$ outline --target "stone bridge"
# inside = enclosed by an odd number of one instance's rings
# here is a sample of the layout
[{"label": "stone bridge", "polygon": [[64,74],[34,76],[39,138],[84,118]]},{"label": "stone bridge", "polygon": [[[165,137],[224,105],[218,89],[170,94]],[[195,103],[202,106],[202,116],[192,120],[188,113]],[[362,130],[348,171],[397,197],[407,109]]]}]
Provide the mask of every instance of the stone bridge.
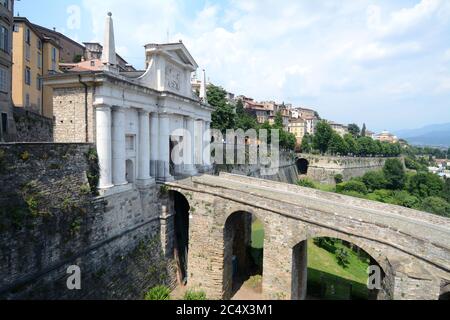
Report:
[{"label": "stone bridge", "polygon": [[[233,257],[237,257],[239,268],[246,263],[246,248],[250,241],[252,215],[264,224],[263,279],[263,294],[266,299],[302,299],[306,297],[307,263],[307,240],[318,237],[330,237],[344,240],[366,251],[382,270],[382,287],[374,294],[379,299],[436,299],[447,294],[450,281],[450,219],[400,207],[300,187],[293,185],[228,174],[217,176],[204,175],[166,184],[174,201],[175,208],[169,209],[166,218],[175,217],[175,238],[180,237],[181,231],[177,231],[180,221],[184,221],[188,240],[185,273],[188,287],[202,288],[211,299],[230,299],[233,294]],[[180,213],[180,198],[186,202],[184,217],[176,219]],[[166,250],[178,251],[168,244]]]}]

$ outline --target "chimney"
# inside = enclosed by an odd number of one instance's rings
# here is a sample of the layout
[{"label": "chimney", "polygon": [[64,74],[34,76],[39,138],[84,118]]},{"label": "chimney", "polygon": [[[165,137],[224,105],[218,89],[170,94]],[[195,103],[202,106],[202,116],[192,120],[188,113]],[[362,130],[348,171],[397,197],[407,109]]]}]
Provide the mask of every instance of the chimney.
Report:
[{"label": "chimney", "polygon": [[105,28],[104,41],[102,55],[103,70],[115,73],[118,73],[117,62],[115,46],[114,31],[113,21],[111,12],[108,12],[105,23]]}]

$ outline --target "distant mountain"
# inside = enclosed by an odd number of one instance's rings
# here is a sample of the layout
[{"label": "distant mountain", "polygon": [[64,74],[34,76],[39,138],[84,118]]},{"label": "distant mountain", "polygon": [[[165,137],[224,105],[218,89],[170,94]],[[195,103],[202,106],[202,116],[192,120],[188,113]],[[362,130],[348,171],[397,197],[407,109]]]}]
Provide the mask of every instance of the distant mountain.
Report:
[{"label": "distant mountain", "polygon": [[401,130],[396,132],[396,135],[400,138],[407,140],[410,144],[417,145],[422,145],[440,147],[450,147],[450,123],[441,124],[429,125],[422,128],[417,129]]}]

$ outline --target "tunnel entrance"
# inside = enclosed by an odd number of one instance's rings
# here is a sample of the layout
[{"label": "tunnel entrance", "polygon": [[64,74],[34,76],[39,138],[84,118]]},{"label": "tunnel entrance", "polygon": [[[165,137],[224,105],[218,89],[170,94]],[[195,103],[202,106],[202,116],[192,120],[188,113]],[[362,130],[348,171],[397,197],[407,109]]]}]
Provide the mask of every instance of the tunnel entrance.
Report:
[{"label": "tunnel entrance", "polygon": [[263,260],[264,234],[264,227],[262,222],[253,215],[247,212],[236,212],[229,217],[226,222],[224,232],[224,244],[225,248],[224,255],[224,295],[225,299],[230,299],[244,287],[256,294],[262,293]]},{"label": "tunnel entrance", "polygon": [[[348,242],[339,239],[322,237],[303,241],[293,248],[292,279],[292,300],[376,300],[384,278],[384,272],[377,262],[367,253],[362,249]],[[372,286],[368,287],[369,279]]]},{"label": "tunnel entrance", "polygon": [[308,172],[309,165],[309,161],[303,158],[299,159],[297,159],[296,164],[298,172],[302,175],[306,175]]},{"label": "tunnel entrance", "polygon": [[176,261],[178,270],[178,279],[181,285],[186,285],[188,280],[188,263],[189,241],[189,223],[190,207],[188,202],[186,198],[180,193],[172,191],[171,194],[173,201],[174,209],[175,213],[174,226],[174,257]]}]

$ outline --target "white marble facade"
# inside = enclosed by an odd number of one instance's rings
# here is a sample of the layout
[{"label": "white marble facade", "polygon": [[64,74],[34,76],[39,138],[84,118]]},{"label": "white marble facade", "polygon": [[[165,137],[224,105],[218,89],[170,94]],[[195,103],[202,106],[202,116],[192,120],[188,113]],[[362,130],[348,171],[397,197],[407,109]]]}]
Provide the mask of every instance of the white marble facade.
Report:
[{"label": "white marble facade", "polygon": [[[49,83],[56,87],[61,86],[68,87],[69,77],[79,85],[77,76],[84,81],[95,87],[93,98],[94,130],[93,136],[98,152],[101,173],[99,189],[104,192],[125,190],[133,186],[143,187],[153,184],[157,181],[170,181],[176,176],[184,176],[193,175],[210,169],[210,154],[208,150],[210,139],[209,132],[212,108],[207,104],[205,91],[201,94],[203,98],[197,97],[191,87],[191,74],[197,70],[198,66],[183,43],[149,44],[145,46],[146,60],[146,70],[139,72],[119,72],[116,65],[114,35],[112,15],[108,14],[105,27],[105,37],[102,61],[104,68],[102,72],[55,76]],[[171,151],[177,146],[190,142],[189,147],[171,159]]]}]

